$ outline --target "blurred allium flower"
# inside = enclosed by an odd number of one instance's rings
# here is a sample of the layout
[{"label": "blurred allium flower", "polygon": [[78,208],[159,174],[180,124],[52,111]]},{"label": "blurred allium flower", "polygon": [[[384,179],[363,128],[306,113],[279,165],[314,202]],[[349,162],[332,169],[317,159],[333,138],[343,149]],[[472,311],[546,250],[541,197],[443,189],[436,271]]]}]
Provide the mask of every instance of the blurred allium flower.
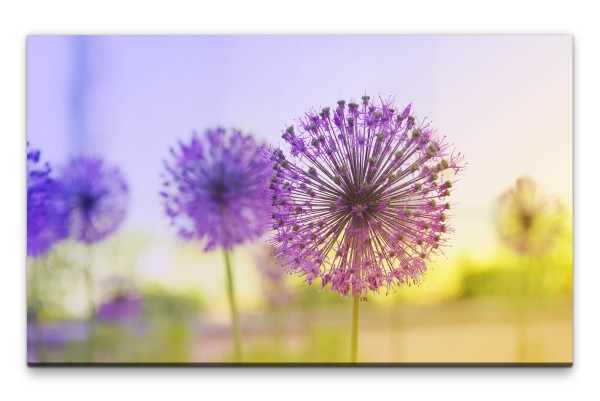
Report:
[{"label": "blurred allium flower", "polygon": [[268,304],[275,307],[284,305],[288,303],[293,299],[293,295],[289,288],[286,287],[285,282],[286,273],[284,267],[286,263],[281,256],[276,256],[272,247],[267,246],[259,250],[256,256],[256,264],[262,276],[263,290]]},{"label": "blurred allium flower", "polygon": [[290,260],[289,268],[305,276],[308,284],[321,277],[321,288],[331,283],[332,290],[346,295],[350,292],[364,300],[367,292],[417,282],[426,269],[426,261],[439,252],[450,229],[447,212],[451,206],[447,199],[455,182],[454,175],[464,168],[460,154],[454,154],[430,125],[416,120],[410,113],[410,104],[399,113],[392,100],[374,102],[364,95],[361,104],[341,100],[333,111],[327,107],[318,112],[311,109],[297,124],[286,129],[282,136],[289,146],[292,158],[288,160],[281,149],[275,149],[271,155],[274,173],[271,182],[274,227],[277,231],[274,240],[279,254]]},{"label": "blurred allium flower", "polygon": [[102,320],[112,322],[119,322],[136,316],[140,313],[142,305],[142,300],[130,279],[119,277],[113,277],[105,282],[106,292],[108,293],[107,300],[98,306],[97,317]]},{"label": "blurred allium flower", "polygon": [[561,222],[563,215],[563,206],[557,198],[542,194],[535,182],[530,177],[519,177],[516,183],[516,187],[509,190],[500,197],[497,209],[497,225],[501,239],[519,252],[533,254],[542,252],[552,245],[561,229]]},{"label": "blurred allium flower", "polygon": [[205,251],[221,246],[227,249],[261,235],[265,228],[265,222],[270,212],[270,206],[264,202],[265,187],[263,175],[269,169],[269,163],[260,157],[261,149],[251,136],[247,136],[234,129],[228,136],[223,128],[218,128],[213,130],[209,130],[200,138],[195,132],[190,142],[186,144],[180,142],[178,151],[171,149],[173,159],[171,163],[165,162],[167,174],[161,194],[164,200],[166,212],[179,231],[180,236],[186,239],[207,239]]},{"label": "blurred allium flower", "polygon": [[270,205],[264,201],[267,195],[264,175],[269,168],[269,162],[262,157],[262,147],[258,146],[252,137],[234,129],[228,135],[224,129],[218,128],[213,130],[209,130],[201,137],[194,133],[190,142],[186,144],[180,142],[178,151],[171,149],[173,160],[169,163],[165,161],[166,175],[161,195],[164,201],[167,215],[172,219],[172,224],[178,228],[180,236],[186,239],[206,239],[205,252],[222,246],[227,277],[227,290],[232,319],[232,329],[235,346],[235,357],[238,362],[242,361],[241,340],[235,300],[232,271],[229,253],[233,246],[262,235],[265,230],[265,224],[270,212]]},{"label": "blurred allium flower", "polygon": [[42,256],[48,252],[53,244],[67,237],[68,229],[65,220],[67,213],[67,206],[62,197],[58,183],[50,177],[51,169],[48,163],[40,164],[40,151],[31,149],[28,145],[27,158],[27,255],[36,257]]},{"label": "blurred allium flower", "polygon": [[90,244],[97,242],[105,238],[117,230],[124,219],[127,211],[128,193],[128,186],[118,168],[106,166],[100,158],[81,157],[71,160],[69,164],[63,168],[60,181],[64,194],[70,205],[70,211],[68,220],[70,235],[74,239]]}]

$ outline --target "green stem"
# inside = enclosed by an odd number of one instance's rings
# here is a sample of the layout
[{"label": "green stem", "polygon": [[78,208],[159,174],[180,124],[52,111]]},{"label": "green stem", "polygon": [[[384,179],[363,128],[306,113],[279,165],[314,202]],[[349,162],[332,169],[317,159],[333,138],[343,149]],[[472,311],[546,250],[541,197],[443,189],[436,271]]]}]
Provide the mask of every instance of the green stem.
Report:
[{"label": "green stem", "polygon": [[359,324],[360,316],[359,310],[360,304],[360,299],[358,295],[354,293],[353,298],[352,323],[351,344],[351,363],[357,363],[358,347]]},{"label": "green stem", "polygon": [[404,357],[403,352],[403,328],[404,324],[403,320],[404,312],[403,306],[398,308],[390,308],[389,317],[389,329],[391,334],[390,337],[391,344],[390,345],[396,362],[402,362]]},{"label": "green stem", "polygon": [[33,304],[33,318],[34,344],[35,354],[37,358],[37,362],[40,363],[45,362],[45,355],[42,342],[42,332],[40,314],[42,304],[40,294],[39,276],[41,272],[41,262],[35,260],[35,259],[30,261],[30,270],[29,272],[31,279],[32,300]]},{"label": "green stem", "polygon": [[242,358],[241,339],[240,331],[238,319],[238,314],[236,305],[235,300],[233,282],[233,278],[229,254],[228,250],[225,248],[223,248],[225,265],[227,277],[227,293],[230,307],[232,323],[232,330],[234,341],[236,362],[242,362]]},{"label": "green stem", "polygon": [[316,352],[315,347],[309,345],[314,341],[315,334],[314,325],[314,321],[315,317],[310,313],[312,304],[308,304],[307,302],[302,302],[300,307],[301,319],[301,326],[304,330],[303,329],[303,334],[306,340],[307,346],[304,350],[303,355],[305,359],[301,362],[314,362],[316,357]]},{"label": "green stem", "polygon": [[517,322],[517,362],[526,362],[527,358],[527,323],[525,309],[525,304],[522,299],[518,301]]},{"label": "green stem", "polygon": [[283,351],[284,345],[284,331],[283,312],[281,306],[275,306],[272,312],[273,321],[274,327],[275,347],[275,351],[276,362],[284,362],[284,355]]},{"label": "green stem", "polygon": [[524,274],[522,275],[521,288],[520,294],[518,294],[517,315],[517,362],[526,362],[527,360],[528,334],[527,336],[528,323],[527,308],[529,286],[529,279],[531,272],[532,260],[527,256],[523,257],[524,263]]},{"label": "green stem", "polygon": [[96,320],[95,305],[93,298],[93,288],[90,265],[92,260],[91,257],[91,250],[89,246],[87,251],[88,259],[83,271],[86,293],[88,300],[88,308],[90,309],[90,313],[88,321],[88,343],[86,349],[86,362],[90,363],[94,361],[94,345],[95,323]]}]

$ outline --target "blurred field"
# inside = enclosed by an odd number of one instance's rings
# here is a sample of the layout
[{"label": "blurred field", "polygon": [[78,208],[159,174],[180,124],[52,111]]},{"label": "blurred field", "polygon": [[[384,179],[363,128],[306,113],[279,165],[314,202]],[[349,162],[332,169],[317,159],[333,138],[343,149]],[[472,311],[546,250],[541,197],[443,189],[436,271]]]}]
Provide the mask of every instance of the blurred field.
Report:
[{"label": "blurred field", "polygon": [[[361,324],[360,345],[360,359],[364,362],[395,363],[514,363],[516,359],[516,321],[512,310],[496,305],[483,306],[472,302],[460,302],[455,304],[432,307],[402,308],[380,311],[365,308]],[[342,307],[310,314],[310,322],[307,326],[302,315],[288,316],[288,325],[284,327],[284,333],[280,351],[282,355],[277,355],[269,329],[269,323],[264,319],[255,321],[254,325],[246,328],[244,337],[250,350],[248,354],[249,360],[260,362],[347,362],[348,337],[350,310]],[[529,311],[528,344],[528,358],[521,362],[544,363],[572,363],[572,337],[571,308],[566,304],[534,307]],[[230,345],[229,330],[225,328],[208,335],[199,334],[194,349],[194,359],[198,362],[211,362],[227,355]]]},{"label": "blurred field", "polygon": [[[461,301],[445,305],[431,306],[382,308],[368,307],[363,308],[360,339],[360,362],[380,363],[516,363],[517,323],[513,309],[508,305]],[[282,324],[278,327],[274,315],[243,315],[242,326],[246,362],[269,363],[343,363],[348,360],[350,304],[311,311],[292,311],[284,314]],[[232,361],[231,334],[228,324],[218,324],[200,317],[190,320],[188,326],[167,321],[150,323],[140,321],[116,325],[103,324],[96,335],[96,362],[144,362],[148,363],[179,362],[213,363]],[[527,359],[518,362],[545,363],[572,363],[572,319],[570,302],[539,305],[528,310],[528,328]],[[80,362],[85,344],[77,334],[85,331],[85,322],[71,322],[65,326],[72,336],[68,344],[46,346],[46,362]]]},{"label": "blurred field", "polygon": [[[228,305],[225,296],[224,274],[220,252],[202,254],[196,244],[172,243],[167,246],[142,237],[123,234],[107,241],[89,254],[74,243],[58,245],[44,260],[28,260],[29,297],[28,362],[81,363],[221,363],[234,361]],[[433,262],[421,285],[403,288],[389,294],[374,294],[361,307],[359,362],[379,363],[572,363],[572,244],[570,231],[565,231],[561,240],[545,255],[527,259],[502,248],[485,259],[476,259],[464,252]],[[267,281],[257,267],[256,248],[242,247],[233,254],[234,275],[242,328],[244,362],[269,363],[347,363],[349,353],[351,300],[326,290],[320,292],[318,285],[308,286],[298,277],[284,275],[281,283]],[[139,311],[112,305],[115,320],[95,319],[92,331],[89,321],[91,301],[96,309],[115,302],[115,296],[127,296],[139,303]],[[83,263],[89,263],[94,274],[92,298],[87,296],[81,275]],[[524,318],[519,317],[521,304],[525,311]],[[90,343],[94,353],[90,359]]]}]

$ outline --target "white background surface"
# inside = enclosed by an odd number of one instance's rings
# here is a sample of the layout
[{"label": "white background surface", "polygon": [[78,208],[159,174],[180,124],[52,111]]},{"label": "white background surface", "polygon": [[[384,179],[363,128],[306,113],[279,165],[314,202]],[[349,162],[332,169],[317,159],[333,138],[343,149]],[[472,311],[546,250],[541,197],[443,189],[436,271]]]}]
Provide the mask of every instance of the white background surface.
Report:
[{"label": "white background surface", "polygon": [[[469,1],[343,1],[327,5],[322,1],[305,0],[291,4],[281,1],[213,1],[202,4],[198,1],[52,1],[3,2],[0,6],[0,171],[2,187],[0,214],[2,262],[0,266],[0,399],[86,400],[127,399],[153,400],[254,398],[261,399],[353,398],[370,399],[540,399],[594,399],[600,392],[597,387],[600,330],[598,312],[600,279],[597,259],[598,195],[598,138],[600,134],[597,96],[600,70],[597,15],[591,7],[592,2],[518,1],[487,2]],[[484,33],[544,33],[573,34],[575,46],[575,194],[575,347],[573,368],[264,368],[242,369],[220,368],[181,368],[27,369],[25,358],[25,36],[35,34],[113,33],[152,33],[179,34],[202,33]]]}]

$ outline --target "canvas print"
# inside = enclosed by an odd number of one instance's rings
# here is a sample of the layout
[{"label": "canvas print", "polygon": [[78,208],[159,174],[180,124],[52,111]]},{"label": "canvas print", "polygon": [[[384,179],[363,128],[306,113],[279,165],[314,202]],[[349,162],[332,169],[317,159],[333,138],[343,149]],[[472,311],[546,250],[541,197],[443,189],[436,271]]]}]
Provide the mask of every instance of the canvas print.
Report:
[{"label": "canvas print", "polygon": [[27,131],[24,145],[27,173],[27,363],[31,366],[64,364],[301,365],[536,364],[571,365],[573,358],[572,272],[573,145],[573,37],[565,35],[489,36],[392,35],[288,36],[80,36],[32,35],[27,38]]}]

